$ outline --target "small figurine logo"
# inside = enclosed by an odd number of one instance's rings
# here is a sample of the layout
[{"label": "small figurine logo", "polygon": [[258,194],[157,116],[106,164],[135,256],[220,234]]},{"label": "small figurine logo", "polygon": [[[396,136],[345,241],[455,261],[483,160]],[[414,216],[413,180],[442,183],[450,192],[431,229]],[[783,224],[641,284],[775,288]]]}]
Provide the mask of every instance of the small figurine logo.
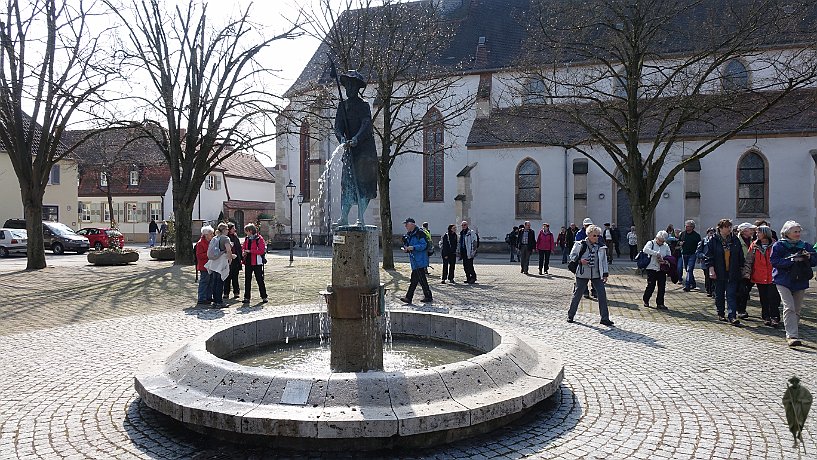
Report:
[{"label": "small figurine logo", "polygon": [[798,439],[802,444],[802,431],[807,417],[812,404],[813,399],[808,389],[800,385],[800,380],[795,375],[789,379],[789,384],[784,394],[783,401],[788,426],[794,437],[794,447],[798,447]]}]

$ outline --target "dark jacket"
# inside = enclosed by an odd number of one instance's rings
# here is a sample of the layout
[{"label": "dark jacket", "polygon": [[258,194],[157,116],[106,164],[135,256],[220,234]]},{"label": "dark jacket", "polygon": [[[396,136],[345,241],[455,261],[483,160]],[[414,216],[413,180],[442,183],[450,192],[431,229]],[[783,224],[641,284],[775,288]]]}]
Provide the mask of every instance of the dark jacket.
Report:
[{"label": "dark jacket", "polygon": [[242,245],[237,235],[228,233],[227,235],[230,240],[233,254],[237,256],[232,260],[231,265],[235,265],[240,271],[242,263]]},{"label": "dark jacket", "polygon": [[149,233],[157,233],[159,229],[159,228],[156,222],[152,220],[149,224]]},{"label": "dark jacket", "polygon": [[536,235],[533,229],[526,230],[524,229],[519,233],[517,245],[520,249],[523,247],[523,232],[528,232],[528,240],[527,245],[528,249],[532,251],[535,247],[536,243]]},{"label": "dark jacket", "polygon": [[772,273],[773,282],[777,285],[783,286],[793,291],[805,290],[808,286],[809,282],[805,280],[796,283],[791,277],[790,271],[795,262],[787,257],[795,253],[802,251],[807,251],[810,255],[809,265],[812,267],[817,266],[817,254],[811,246],[800,240],[795,244],[787,240],[778,240],[772,247],[770,259],[773,268]]},{"label": "dark jacket", "polygon": [[730,251],[730,263],[728,275],[726,271],[725,262],[724,241],[720,235],[717,233],[707,242],[705,263],[707,270],[711,267],[714,267],[717,280],[739,281],[742,277],[742,271],[745,261],[743,252],[740,241],[734,235],[730,235],[727,239],[726,244]]},{"label": "dark jacket", "polygon": [[458,247],[457,242],[457,234],[452,232],[448,232],[441,237],[441,254],[442,258],[447,259],[456,259]]},{"label": "dark jacket", "polygon": [[569,227],[566,229],[565,240],[565,246],[568,248],[572,249],[573,246],[576,240],[575,238],[576,234],[578,231],[578,229],[575,231]]},{"label": "dark jacket", "polygon": [[681,253],[684,255],[695,255],[698,245],[701,240],[701,236],[693,230],[691,233],[687,233],[686,231],[682,232],[679,238],[679,242],[681,243]]}]

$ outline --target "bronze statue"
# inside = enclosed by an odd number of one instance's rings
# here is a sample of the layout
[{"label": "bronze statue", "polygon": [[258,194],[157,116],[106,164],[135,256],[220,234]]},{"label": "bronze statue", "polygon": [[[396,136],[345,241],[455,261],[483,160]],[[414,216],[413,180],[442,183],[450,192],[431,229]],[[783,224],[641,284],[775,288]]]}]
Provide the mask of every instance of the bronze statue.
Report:
[{"label": "bronze statue", "polygon": [[[341,83],[346,91],[346,100],[342,96],[336,115],[334,127],[337,140],[344,146],[343,165],[341,180],[341,215],[336,225],[348,225],[348,215],[353,204],[357,204],[358,212],[357,226],[364,226],[364,214],[370,200],[377,196],[378,159],[372,126],[372,116],[369,104],[360,98],[360,93],[367,85],[365,78],[357,71],[351,70],[337,78],[339,93]],[[332,64],[333,74],[337,75]]]},{"label": "bronze statue", "polygon": [[783,403],[787,421],[790,430],[794,436],[794,446],[798,447],[798,439],[802,444],[802,431],[813,400],[812,396],[808,390],[799,384],[799,380],[795,375],[789,379],[790,384],[785,392],[783,398]]}]

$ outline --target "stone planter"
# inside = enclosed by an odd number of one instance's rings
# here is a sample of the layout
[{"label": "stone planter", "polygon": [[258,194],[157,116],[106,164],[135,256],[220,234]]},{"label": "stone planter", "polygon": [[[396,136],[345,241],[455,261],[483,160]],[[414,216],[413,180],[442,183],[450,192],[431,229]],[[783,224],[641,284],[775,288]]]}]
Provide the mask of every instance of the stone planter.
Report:
[{"label": "stone planter", "polygon": [[175,260],[176,253],[174,247],[161,247],[157,248],[152,248],[150,252],[150,256],[154,259],[166,261],[170,261]]},{"label": "stone planter", "polygon": [[138,261],[139,257],[138,252],[131,252],[119,253],[115,252],[93,251],[87,254],[87,259],[89,263],[96,265],[124,265]]}]

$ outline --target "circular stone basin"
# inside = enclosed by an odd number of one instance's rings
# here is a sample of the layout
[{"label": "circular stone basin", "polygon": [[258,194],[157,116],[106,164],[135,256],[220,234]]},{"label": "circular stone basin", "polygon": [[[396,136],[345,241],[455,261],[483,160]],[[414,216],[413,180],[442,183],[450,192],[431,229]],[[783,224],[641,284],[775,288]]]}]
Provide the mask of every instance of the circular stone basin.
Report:
[{"label": "circular stone basin", "polygon": [[563,378],[563,364],[554,351],[540,342],[527,338],[523,340],[508,331],[478,322],[450,316],[393,310],[388,317],[393,335],[455,342],[483,352],[472,358],[450,364],[392,372],[334,373],[328,369],[299,372],[244,366],[223,358],[279,343],[319,338],[327,322],[318,312],[258,319],[202,335],[180,348],[154,354],[139,369],[135,377],[135,388],[147,406],[186,424],[190,429],[238,442],[262,442],[277,447],[316,450],[373,450],[398,446],[425,447],[449,442],[493,430],[516,419],[556,392]]}]

